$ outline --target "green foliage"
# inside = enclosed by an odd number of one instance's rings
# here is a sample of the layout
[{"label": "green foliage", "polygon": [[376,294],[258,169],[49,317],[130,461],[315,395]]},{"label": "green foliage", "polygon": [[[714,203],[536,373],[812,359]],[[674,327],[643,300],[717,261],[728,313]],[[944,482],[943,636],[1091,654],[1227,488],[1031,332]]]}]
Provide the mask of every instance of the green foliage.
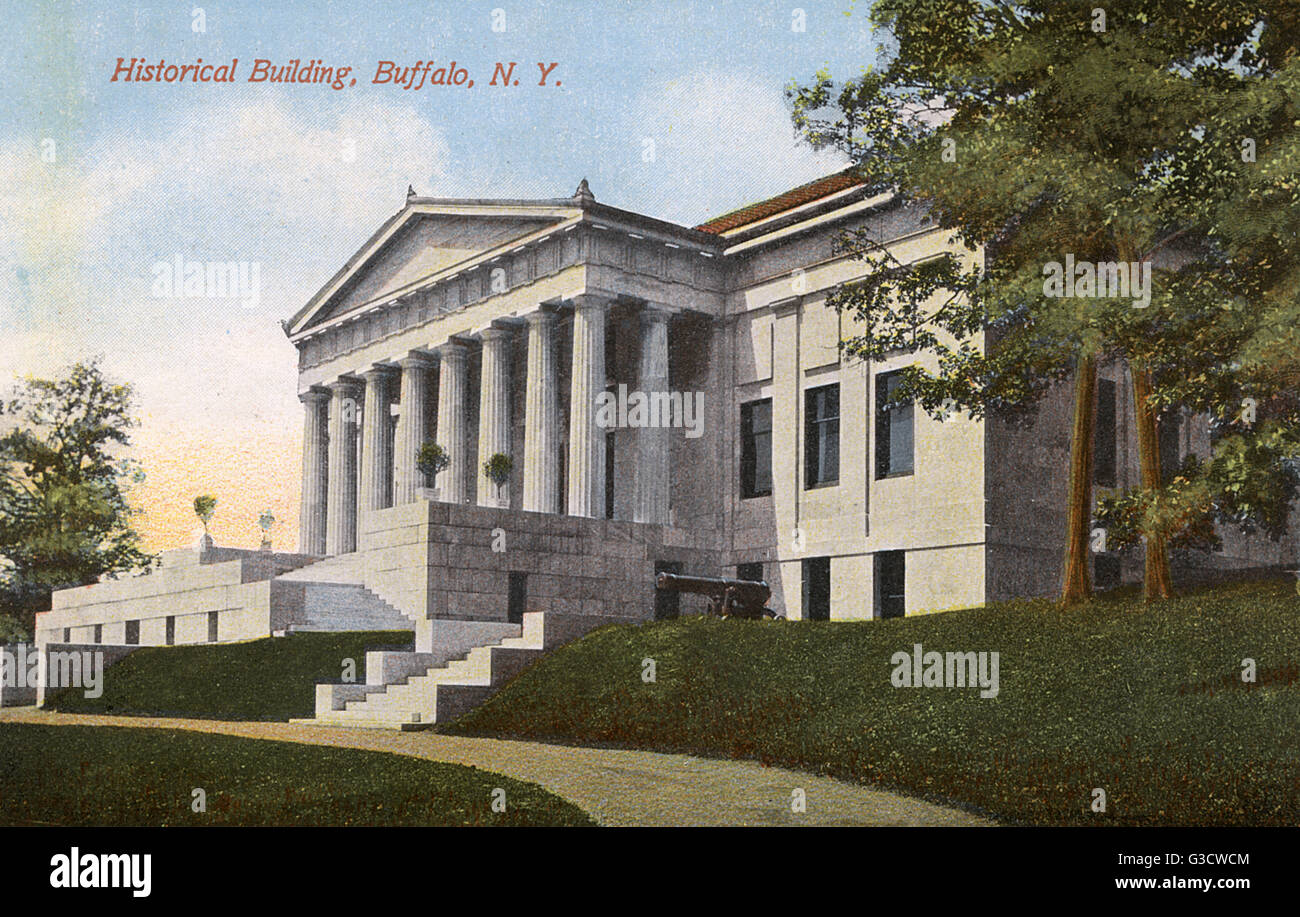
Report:
[{"label": "green foliage", "polygon": [[208,525],[214,515],[217,504],[217,500],[215,496],[207,494],[196,497],[193,504],[194,512],[203,525],[206,534]]},{"label": "green foliage", "polygon": [[23,643],[30,643],[32,635],[17,618],[8,615],[0,615],[0,645]]},{"label": "green foliage", "polygon": [[[385,753],[173,730],[18,724],[0,724],[0,776],[6,791],[0,795],[0,825],[123,826],[589,826],[594,822],[577,807],[535,785],[474,768]],[[206,812],[194,812],[191,805],[193,787],[206,787]],[[493,791],[504,788],[508,802],[504,812],[492,812]]]},{"label": "green foliage", "polygon": [[431,440],[422,444],[417,455],[417,467],[430,481],[434,478],[451,464],[451,457],[442,446]]},{"label": "green foliage", "polygon": [[130,386],[109,382],[95,362],[76,364],[60,379],[26,378],[0,406],[11,428],[0,438],[0,608],[18,618],[24,630],[31,632],[34,612],[48,607],[51,590],[96,582],[100,577],[147,567],[154,559],[142,550],[133,523],[138,511],[128,501],[130,486],[144,480],[138,464],[116,453],[129,445],[129,429],[134,426]]},{"label": "green foliage", "polygon": [[46,707],[64,712],[272,721],[312,716],[315,708],[315,683],[340,681],[344,659],[355,660],[357,681],[365,682],[365,653],[368,648],[408,645],[413,639],[409,632],[301,633],[240,643],[165,647],[142,647],[106,670],[102,696],[88,699],[80,689],[67,689],[51,693]]},{"label": "green foliage", "polygon": [[[1300,759],[1294,754],[1294,725],[1300,713],[1300,599],[1291,580],[1225,586],[1149,606],[1122,592],[1067,613],[1045,599],[900,619],[856,622],[745,622],[696,617],[632,626],[608,626],[545,656],[481,706],[440,731],[748,759],[830,775],[982,811],[1008,822],[1045,825],[1293,825],[1300,820]],[[1000,691],[996,698],[980,698],[977,690],[894,688],[891,657],[919,642],[928,651],[999,651]],[[1101,785],[1109,794],[1107,814],[1090,812],[1090,790]],[[1259,660],[1258,683],[1241,683],[1241,659]],[[641,681],[641,660],[656,660],[656,682]]]},{"label": "green foliage", "polygon": [[[845,351],[871,359],[906,352],[932,355],[937,368],[908,367],[896,395],[940,416],[953,407],[1027,421],[1047,387],[1068,375],[1078,352],[1127,362],[1151,373],[1154,406],[1231,414],[1249,397],[1262,403],[1296,387],[1300,368],[1300,181],[1300,13],[1291,1],[1197,0],[1195,12],[1175,0],[1132,0],[1107,6],[1105,30],[1097,30],[1088,5],[1044,2],[985,3],[977,0],[877,0],[870,16],[891,38],[881,64],[839,85],[823,70],[810,85],[789,87],[796,125],[813,144],[842,149],[873,191],[893,191],[914,225],[945,229],[956,253],[906,262],[865,229],[846,234],[839,249],[863,260],[864,277],[830,297],[832,305],[858,321],[862,332],[844,342]],[[1044,295],[1044,265],[1070,256],[1095,263],[1151,261],[1155,266],[1150,305],[1097,295],[1069,299]],[[1187,494],[1142,494],[1121,514],[1158,527],[1203,519],[1206,511],[1266,527],[1267,506],[1210,489],[1234,479],[1209,473],[1195,483],[1201,508],[1190,507]],[[1286,495],[1288,483],[1274,448],[1236,453],[1237,476],[1251,477],[1255,494]]]},{"label": "green foliage", "polygon": [[485,463],[483,467],[484,473],[495,485],[499,489],[509,481],[513,466],[513,462],[510,456],[502,453],[494,453]]}]

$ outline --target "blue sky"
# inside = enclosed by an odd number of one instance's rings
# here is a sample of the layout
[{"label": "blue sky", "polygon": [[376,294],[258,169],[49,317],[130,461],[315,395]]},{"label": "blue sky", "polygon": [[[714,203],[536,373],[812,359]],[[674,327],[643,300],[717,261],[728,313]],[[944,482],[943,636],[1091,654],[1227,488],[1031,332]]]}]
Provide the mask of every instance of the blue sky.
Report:
[{"label": "blue sky", "polygon": [[[0,376],[51,372],[71,360],[100,353],[109,371],[136,384],[144,423],[135,440],[148,473],[150,456],[220,440],[270,457],[296,453],[300,423],[293,352],[278,327],[402,204],[408,183],[421,194],[456,197],[553,197],[570,195],[583,176],[603,202],[689,224],[833,171],[843,161],[808,148],[793,135],[781,89],[792,79],[807,80],[822,66],[841,77],[858,73],[875,50],[862,4],[848,2],[582,2],[256,3],[146,0],[130,4],[2,2],[8,37],[0,46],[6,92],[0,96]],[[258,261],[262,293],[253,309],[229,300],[172,300],[151,295],[151,266],[179,255],[194,260]],[[237,83],[212,85],[110,82],[118,57],[179,63],[240,61]],[[357,86],[342,89],[246,83],[255,57],[283,64],[295,58],[352,67]],[[379,59],[405,66],[428,58],[469,68],[476,88],[437,87],[411,91],[369,83]],[[517,61],[523,86],[506,91],[487,86],[495,62]],[[273,496],[290,513],[298,468],[291,460]],[[224,470],[199,466],[176,486],[222,485]],[[558,62],[547,87],[537,87],[537,61]],[[493,10],[504,11],[504,31],[493,31]],[[806,29],[792,29],[800,9]],[[200,8],[205,31],[193,29]]]}]

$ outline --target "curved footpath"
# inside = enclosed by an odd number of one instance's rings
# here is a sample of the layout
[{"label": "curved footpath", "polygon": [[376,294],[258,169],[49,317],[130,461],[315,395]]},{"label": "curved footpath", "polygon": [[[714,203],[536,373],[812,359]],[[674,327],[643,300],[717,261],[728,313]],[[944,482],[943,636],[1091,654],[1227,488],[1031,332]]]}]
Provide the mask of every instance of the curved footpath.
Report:
[{"label": "curved footpath", "polygon": [[[522,741],[450,736],[427,732],[406,732],[293,725],[284,723],[64,714],[29,708],[0,709],[0,722],[175,729],[263,739],[381,751],[438,761],[472,766],[533,782],[581,807],[604,826],[990,826],[991,821],[966,812],[864,786],[746,761],[728,761],[643,751],[562,746]],[[806,792],[806,813],[792,813],[791,799],[796,787]]]}]

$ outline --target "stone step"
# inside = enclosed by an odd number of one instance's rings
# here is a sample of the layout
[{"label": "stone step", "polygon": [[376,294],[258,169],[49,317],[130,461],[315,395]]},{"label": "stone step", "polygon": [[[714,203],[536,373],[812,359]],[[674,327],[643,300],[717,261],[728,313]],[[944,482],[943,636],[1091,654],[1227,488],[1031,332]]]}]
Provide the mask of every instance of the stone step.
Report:
[{"label": "stone step", "polygon": [[325,725],[361,725],[382,728],[423,728],[455,718],[482,704],[488,697],[551,649],[579,637],[596,628],[623,619],[544,613],[526,613],[519,633],[471,648],[466,654],[420,673],[399,667],[403,677],[375,690],[330,693],[332,686],[318,685],[317,719],[310,721]]}]

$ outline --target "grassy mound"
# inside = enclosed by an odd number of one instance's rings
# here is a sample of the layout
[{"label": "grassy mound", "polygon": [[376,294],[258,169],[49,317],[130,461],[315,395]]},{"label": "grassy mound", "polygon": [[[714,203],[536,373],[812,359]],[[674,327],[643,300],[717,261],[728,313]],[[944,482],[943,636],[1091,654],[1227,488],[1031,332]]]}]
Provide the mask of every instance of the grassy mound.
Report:
[{"label": "grassy mound", "polygon": [[[1148,606],[1132,595],[1098,600],[1064,613],[1047,601],[1028,601],[905,619],[859,622],[742,622],[697,618],[603,629],[546,657],[446,731],[691,752],[707,756],[749,758],[864,782],[935,800],[964,805],[1013,823],[1291,825],[1300,822],[1300,758],[1295,752],[1300,710],[1300,601],[1292,583],[1276,581],[1223,587]],[[998,696],[984,699],[977,688],[894,688],[892,656],[917,644],[938,652],[997,651],[1000,663]],[[1245,685],[1240,678],[1245,657],[1257,661],[1257,682]],[[1091,811],[1095,787],[1107,793],[1105,813]],[[646,658],[655,662],[655,682],[642,680]]]},{"label": "grassy mound", "polygon": [[[0,825],[123,826],[314,825],[413,826],[581,826],[593,823],[580,809],[537,786],[473,768],[375,752],[156,729],[0,724]],[[205,790],[206,812],[193,812],[196,787]],[[493,793],[504,790],[504,812],[493,811]]]},{"label": "grassy mound", "polygon": [[46,707],[70,713],[176,716],[238,720],[282,721],[314,714],[316,681],[340,681],[345,658],[355,660],[357,682],[364,682],[365,650],[385,646],[401,646],[413,643],[412,632],[383,632],[301,633],[240,643],[142,648],[104,671],[102,697],[86,698],[83,690],[72,688],[50,693]]}]

